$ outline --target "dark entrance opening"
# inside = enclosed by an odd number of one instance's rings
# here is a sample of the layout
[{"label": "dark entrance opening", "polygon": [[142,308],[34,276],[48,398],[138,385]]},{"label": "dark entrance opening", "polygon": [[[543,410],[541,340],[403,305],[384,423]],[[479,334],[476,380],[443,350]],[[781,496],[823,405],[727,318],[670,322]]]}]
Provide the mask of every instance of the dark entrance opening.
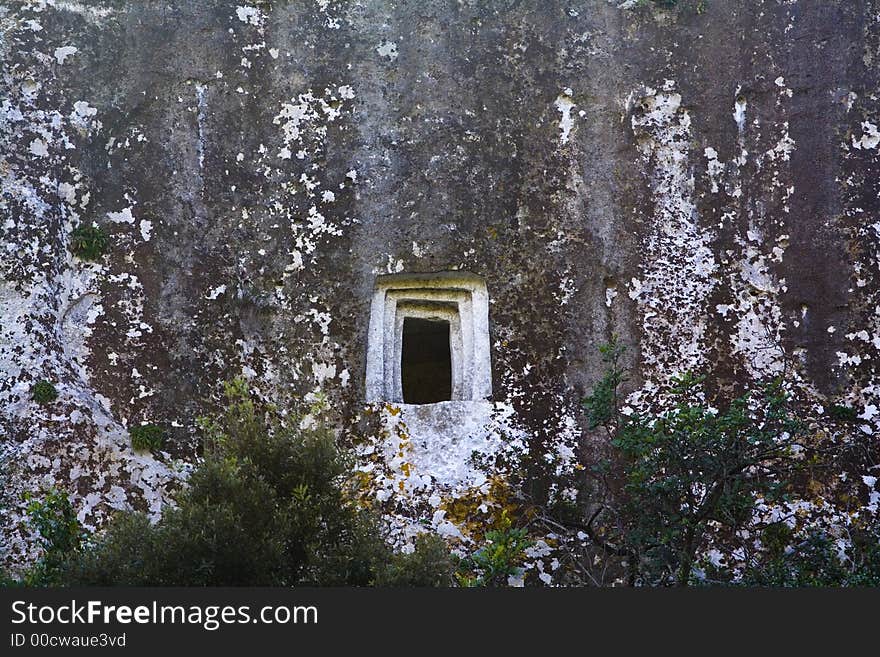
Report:
[{"label": "dark entrance opening", "polygon": [[401,356],[401,383],[404,403],[413,404],[425,404],[451,400],[452,386],[452,370],[450,346],[450,322],[439,320],[429,320],[411,317],[404,317]]}]

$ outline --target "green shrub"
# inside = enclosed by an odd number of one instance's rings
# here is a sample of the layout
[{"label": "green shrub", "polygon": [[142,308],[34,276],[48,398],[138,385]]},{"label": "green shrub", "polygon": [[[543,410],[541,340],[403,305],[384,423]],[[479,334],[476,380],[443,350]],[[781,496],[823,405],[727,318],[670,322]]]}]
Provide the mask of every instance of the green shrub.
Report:
[{"label": "green shrub", "polygon": [[450,553],[443,539],[434,534],[421,534],[416,538],[413,552],[393,554],[386,568],[378,573],[377,584],[381,586],[412,587],[448,587],[456,584],[453,575],[459,563]]},{"label": "green shrub", "polygon": [[71,250],[74,255],[84,260],[93,261],[99,260],[105,253],[109,245],[109,238],[106,232],[100,227],[96,225],[80,226],[74,230],[71,236]]},{"label": "green shrub", "polygon": [[40,380],[34,384],[31,391],[33,400],[42,405],[47,405],[54,401],[58,398],[58,393],[54,385],[48,381],[44,380]]},{"label": "green shrub", "polygon": [[21,586],[22,584],[19,580],[15,578],[4,569],[0,568],[0,588],[8,588],[12,587]]},{"label": "green shrub", "polygon": [[790,472],[792,448],[804,439],[804,427],[790,413],[780,380],[767,383],[719,410],[707,403],[701,389],[702,379],[687,374],[677,379],[664,410],[651,414],[621,414],[616,395],[608,392],[622,381],[619,363],[623,350],[615,342],[603,352],[608,372],[583,404],[592,426],[598,422],[607,428],[614,462],[608,469],[624,472],[624,479],[611,504],[607,505],[615,552],[627,554],[632,578],[645,584],[690,583],[696,555],[711,526],[734,532],[749,522],[757,498],[776,500]]},{"label": "green shrub", "polygon": [[834,420],[844,422],[858,422],[859,411],[855,408],[836,404],[830,406],[828,409],[828,416]]},{"label": "green shrub", "polygon": [[439,584],[451,580],[450,557],[437,541],[422,540],[413,555],[393,555],[383,540],[379,516],[358,506],[345,480],[352,467],[348,455],[338,449],[330,429],[300,430],[298,421],[284,423],[274,409],[258,409],[241,380],[226,385],[227,407],[219,417],[200,421],[205,441],[204,461],[192,472],[188,487],[177,497],[177,507],[166,510],[159,521],[152,525],[143,514],[119,514],[86,549],[76,553],[66,566],[66,583],[77,585],[233,586],[244,585],[290,586],[297,585]]},{"label": "green shrub", "polygon": [[625,373],[620,363],[622,357],[625,352],[625,347],[619,343],[615,336],[608,344],[599,346],[599,351],[605,368],[605,372],[600,380],[594,387],[590,395],[582,400],[582,405],[587,414],[588,425],[591,430],[601,426],[608,427],[615,426],[618,415],[618,390],[625,381]]},{"label": "green shrub", "polygon": [[131,444],[134,450],[139,451],[144,451],[157,450],[162,448],[165,442],[166,432],[162,427],[155,424],[145,424],[135,426],[130,429]]},{"label": "green shrub", "polygon": [[842,556],[833,537],[824,532],[814,531],[788,551],[768,549],[766,560],[759,561],[746,571],[742,583],[749,586],[804,587],[880,586],[880,524],[866,530],[850,531],[850,543]]},{"label": "green shrub", "polygon": [[80,548],[86,535],[66,494],[53,488],[40,497],[32,493],[26,493],[24,498],[27,503],[26,511],[30,526],[38,531],[43,552],[37,563],[26,572],[22,583],[31,586],[49,586],[59,584],[66,560]]},{"label": "green shrub", "polygon": [[[589,470],[598,484],[588,492],[600,501],[592,505],[590,519],[555,518],[557,523],[586,533],[604,558],[619,558],[629,582],[650,585],[744,582],[786,586],[851,584],[858,581],[876,581],[880,568],[879,530],[862,532],[875,538],[851,544],[847,567],[840,562],[837,546],[827,535],[815,532],[806,540],[781,522],[764,527],[758,552],[749,546],[750,570],[745,574],[713,564],[697,563],[698,556],[712,538],[725,542],[758,530],[753,524],[758,503],[782,502],[814,482],[813,477],[834,465],[840,467],[860,449],[847,456],[846,443],[835,440],[833,423],[820,430],[800,418],[781,378],[761,383],[733,401],[709,400],[701,378],[688,374],[678,378],[656,409],[623,413],[617,388],[626,380],[620,363],[624,349],[615,340],[601,349],[607,372],[583,402],[589,427],[606,429],[608,453]],[[854,409],[832,405],[827,417],[842,424],[843,433],[858,414]]]},{"label": "green shrub", "polygon": [[162,552],[156,543],[158,537],[145,513],[120,512],[113,517],[107,531],[92,536],[80,552],[69,555],[64,565],[63,584],[71,585],[139,586],[158,582],[157,573],[164,566],[156,561],[161,558]]}]

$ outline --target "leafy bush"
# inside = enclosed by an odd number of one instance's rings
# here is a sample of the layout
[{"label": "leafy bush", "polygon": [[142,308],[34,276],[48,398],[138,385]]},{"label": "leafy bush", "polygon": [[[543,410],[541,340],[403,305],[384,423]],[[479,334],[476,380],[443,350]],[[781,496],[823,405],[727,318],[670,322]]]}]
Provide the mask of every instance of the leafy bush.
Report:
[{"label": "leafy bush", "polygon": [[[763,543],[770,545],[769,559],[758,562],[746,571],[742,583],[750,586],[803,587],[880,586],[880,526],[875,523],[874,527],[855,532],[843,554],[835,539],[827,533],[815,530],[791,549],[773,549],[773,543],[764,537]],[[790,530],[784,530],[786,534],[791,538]]]},{"label": "leafy bush", "polygon": [[76,585],[149,585],[168,586],[443,584],[451,579],[450,557],[436,540],[420,539],[412,555],[393,555],[382,538],[378,516],[357,506],[345,483],[351,465],[348,456],[336,448],[332,433],[328,429],[300,430],[297,422],[284,424],[273,409],[258,409],[241,380],[226,385],[228,404],[222,416],[201,422],[205,440],[204,460],[192,474],[188,487],[178,498],[176,508],[168,509],[155,525],[142,514],[121,514],[84,550],[73,555],[65,571],[65,582]]},{"label": "leafy bush", "polygon": [[99,260],[105,253],[109,245],[109,238],[106,232],[100,227],[96,225],[87,225],[78,227],[74,230],[71,236],[71,251],[78,257],[84,260],[93,261]]},{"label": "leafy bush", "polygon": [[625,372],[619,363],[625,351],[625,347],[614,338],[609,344],[599,346],[599,351],[606,369],[601,379],[594,387],[590,395],[582,400],[582,405],[587,414],[588,425],[591,430],[601,426],[610,428],[615,427],[618,416],[618,389],[625,380]]},{"label": "leafy bush", "polygon": [[609,508],[615,553],[627,554],[632,578],[645,584],[690,583],[696,555],[710,527],[735,531],[750,521],[756,499],[778,500],[794,448],[804,442],[804,428],[790,414],[780,380],[772,382],[734,400],[721,411],[707,404],[701,392],[701,379],[686,374],[677,380],[665,410],[647,416],[636,412],[625,415],[618,409],[616,389],[624,379],[619,362],[624,349],[614,341],[602,351],[608,372],[583,403],[591,426],[606,426],[614,453],[615,467],[624,473],[623,484]]},{"label": "leafy bush", "polygon": [[[546,489],[566,492],[555,499],[542,497],[523,479],[516,482],[524,507],[531,509],[530,535],[551,535],[557,567],[552,580],[566,584],[693,585],[866,586],[880,583],[880,517],[870,512],[859,475],[877,466],[875,438],[853,430],[860,417],[859,409],[832,404],[822,417],[811,404],[801,405],[785,391],[798,389],[796,382],[777,379],[758,383],[736,398],[709,395],[701,378],[686,373],[650,402],[627,408],[621,388],[628,382],[622,365],[625,348],[615,339],[600,348],[606,371],[582,402],[587,426],[594,431],[588,459],[548,475]],[[829,504],[845,519],[845,526],[827,526]],[[528,456],[506,465],[513,474],[526,470]],[[484,567],[492,552],[483,552],[475,560]]]},{"label": "leafy bush", "polygon": [[162,427],[155,424],[145,424],[132,427],[130,430],[131,443],[134,450],[139,451],[144,451],[157,450],[162,448],[165,442],[166,432]]},{"label": "leafy bush", "polygon": [[457,566],[457,561],[450,553],[443,539],[434,534],[422,534],[416,538],[413,552],[393,554],[386,568],[380,570],[377,574],[377,585],[403,587],[451,587],[455,582],[453,574]]},{"label": "leafy bush", "polygon": [[58,396],[58,393],[54,385],[48,381],[44,380],[40,380],[34,384],[31,391],[33,400],[42,405],[46,405],[56,400]]},{"label": "leafy bush", "polygon": [[857,422],[858,420],[859,413],[857,409],[847,406],[833,404],[829,407],[828,412],[829,417],[835,420],[843,422]]},{"label": "leafy bush", "polygon": [[22,583],[32,586],[48,586],[60,583],[64,565],[67,559],[79,550],[87,534],[79,522],[67,495],[56,489],[49,489],[42,498],[29,493],[25,493],[25,500],[28,504],[26,510],[30,525],[39,532],[43,554],[34,566],[26,572]]},{"label": "leafy bush", "polygon": [[0,568],[0,588],[5,588],[19,586],[21,585],[21,582],[15,578],[4,569]]}]

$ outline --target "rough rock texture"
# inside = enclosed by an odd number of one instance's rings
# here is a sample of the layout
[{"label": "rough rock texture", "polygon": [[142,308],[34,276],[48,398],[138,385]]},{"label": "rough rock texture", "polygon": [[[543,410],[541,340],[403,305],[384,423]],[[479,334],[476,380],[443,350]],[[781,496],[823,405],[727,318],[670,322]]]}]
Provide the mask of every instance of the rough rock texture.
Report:
[{"label": "rough rock texture", "polygon": [[[595,347],[619,333],[640,375],[632,403],[650,398],[674,373],[694,369],[715,373],[722,385],[792,370],[819,405],[834,399],[859,404],[867,433],[880,428],[880,203],[880,3],[876,0],[682,0],[671,10],[598,0],[523,2],[511,0],[310,0],[258,2],[0,0],[0,313],[0,442],[6,503],[2,520],[4,559],[15,562],[28,552],[18,493],[50,484],[69,489],[86,524],[97,527],[113,508],[145,508],[157,513],[197,452],[194,419],[219,400],[219,381],[243,374],[260,395],[284,404],[325,398],[340,427],[354,424],[363,410],[366,336],[376,274],[465,270],[483,276],[488,284],[496,427],[480,440],[492,448],[502,438],[567,466],[583,434],[578,401],[602,371]],[[455,534],[441,509],[443,477],[409,467],[396,409],[387,409],[374,445],[361,449],[381,501],[395,495],[421,495],[426,501],[395,512]],[[73,229],[96,222],[110,234],[109,252],[94,264],[75,258],[69,249]],[[132,452],[127,428],[147,421],[172,432],[167,449],[154,455]],[[54,382],[61,397],[46,407],[31,401],[30,388],[40,378]],[[443,436],[419,435],[416,442],[428,452]]]}]

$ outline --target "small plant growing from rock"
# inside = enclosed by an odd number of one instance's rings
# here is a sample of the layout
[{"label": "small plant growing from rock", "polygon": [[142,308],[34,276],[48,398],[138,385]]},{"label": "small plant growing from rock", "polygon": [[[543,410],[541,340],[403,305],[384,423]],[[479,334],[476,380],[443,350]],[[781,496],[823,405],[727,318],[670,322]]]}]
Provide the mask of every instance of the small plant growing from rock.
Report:
[{"label": "small plant growing from rock", "polygon": [[79,227],[73,231],[71,241],[71,249],[74,255],[84,260],[95,261],[99,259],[106,251],[109,244],[109,239],[107,234],[101,227],[93,225]]},{"label": "small plant growing from rock", "polygon": [[523,569],[522,564],[526,557],[525,551],[534,543],[528,538],[526,529],[515,527],[508,513],[504,511],[500,520],[500,528],[486,533],[485,545],[461,562],[459,571],[456,575],[459,585],[464,587],[505,586],[511,577],[522,577]]},{"label": "small plant growing from rock", "polygon": [[32,390],[32,399],[38,403],[38,404],[45,405],[49,404],[57,399],[58,393],[54,385],[48,381],[44,380],[40,380],[33,385]]},{"label": "small plant growing from rock", "polygon": [[155,449],[159,449],[164,445],[165,437],[165,431],[161,426],[154,424],[143,424],[131,428],[130,432],[132,448],[136,451],[150,451]]}]

